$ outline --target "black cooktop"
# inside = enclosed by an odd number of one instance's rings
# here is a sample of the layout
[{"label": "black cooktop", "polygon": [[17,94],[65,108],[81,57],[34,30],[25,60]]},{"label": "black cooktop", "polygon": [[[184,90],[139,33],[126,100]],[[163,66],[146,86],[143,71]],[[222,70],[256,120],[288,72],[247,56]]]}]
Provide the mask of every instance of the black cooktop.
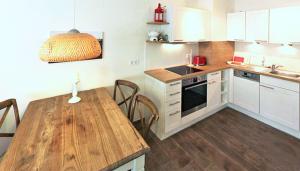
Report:
[{"label": "black cooktop", "polygon": [[166,70],[167,70],[174,73],[181,75],[185,75],[189,74],[204,71],[202,70],[186,66],[179,66],[177,67],[166,68]]}]

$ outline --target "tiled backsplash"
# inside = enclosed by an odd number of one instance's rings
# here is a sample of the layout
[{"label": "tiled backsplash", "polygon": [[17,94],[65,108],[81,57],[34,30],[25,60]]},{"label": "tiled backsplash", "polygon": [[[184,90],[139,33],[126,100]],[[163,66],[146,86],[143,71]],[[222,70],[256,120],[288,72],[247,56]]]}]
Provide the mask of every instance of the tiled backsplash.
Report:
[{"label": "tiled backsplash", "polygon": [[300,72],[300,46],[298,45],[291,46],[287,45],[271,44],[266,44],[246,43],[242,43],[240,42],[235,44],[235,55],[238,56],[242,56],[246,58],[246,63],[250,64],[261,65],[262,65],[264,59],[265,63],[265,66],[270,66],[274,64],[285,66],[280,69],[287,70],[296,72]]},{"label": "tiled backsplash", "polygon": [[232,59],[234,52],[234,42],[224,41],[213,41],[211,42],[200,42],[199,45],[199,55],[208,57],[207,58],[207,60],[208,64],[212,65],[215,64],[224,63]]}]

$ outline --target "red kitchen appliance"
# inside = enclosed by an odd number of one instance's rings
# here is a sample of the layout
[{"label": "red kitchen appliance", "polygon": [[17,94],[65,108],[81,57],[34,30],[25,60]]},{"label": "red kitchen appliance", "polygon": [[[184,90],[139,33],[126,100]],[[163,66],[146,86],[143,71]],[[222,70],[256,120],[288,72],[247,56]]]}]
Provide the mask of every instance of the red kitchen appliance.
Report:
[{"label": "red kitchen appliance", "polygon": [[234,56],[233,59],[234,62],[237,62],[244,63],[244,57],[236,56]]},{"label": "red kitchen appliance", "polygon": [[207,64],[207,61],[205,56],[194,56],[193,59],[193,65],[198,66],[203,66]]}]

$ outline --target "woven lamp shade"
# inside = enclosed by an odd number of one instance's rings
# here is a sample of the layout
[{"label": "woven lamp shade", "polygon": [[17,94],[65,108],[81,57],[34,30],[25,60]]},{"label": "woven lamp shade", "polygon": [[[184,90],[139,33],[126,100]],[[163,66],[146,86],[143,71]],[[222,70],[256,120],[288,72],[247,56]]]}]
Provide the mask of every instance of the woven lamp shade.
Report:
[{"label": "woven lamp shade", "polygon": [[70,32],[62,34],[60,34],[50,37],[43,45],[40,50],[40,58],[42,61],[51,62],[66,62],[86,60],[92,59],[96,58],[100,56],[102,51],[100,44],[97,39],[93,36],[89,34],[83,33],[79,33],[79,32],[75,30],[75,32],[71,30]]}]

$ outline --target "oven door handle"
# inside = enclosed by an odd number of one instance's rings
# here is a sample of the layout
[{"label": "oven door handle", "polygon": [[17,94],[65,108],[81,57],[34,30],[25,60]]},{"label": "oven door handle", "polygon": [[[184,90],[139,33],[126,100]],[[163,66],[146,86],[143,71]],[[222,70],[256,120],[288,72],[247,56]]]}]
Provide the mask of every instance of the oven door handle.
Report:
[{"label": "oven door handle", "polygon": [[204,83],[196,85],[186,88],[183,89],[185,90],[189,90],[200,86],[207,85],[207,82]]}]

